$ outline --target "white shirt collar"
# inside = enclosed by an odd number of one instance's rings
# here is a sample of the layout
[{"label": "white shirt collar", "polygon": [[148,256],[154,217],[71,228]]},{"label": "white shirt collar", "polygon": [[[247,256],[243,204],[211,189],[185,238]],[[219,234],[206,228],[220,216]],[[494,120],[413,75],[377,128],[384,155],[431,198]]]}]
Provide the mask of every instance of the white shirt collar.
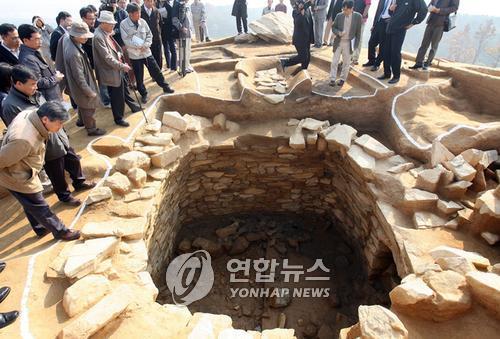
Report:
[{"label": "white shirt collar", "polygon": [[20,48],[19,48],[16,50],[10,48],[6,45],[5,44],[3,40],[1,43],[2,46],[10,52],[17,58],[19,57]]}]

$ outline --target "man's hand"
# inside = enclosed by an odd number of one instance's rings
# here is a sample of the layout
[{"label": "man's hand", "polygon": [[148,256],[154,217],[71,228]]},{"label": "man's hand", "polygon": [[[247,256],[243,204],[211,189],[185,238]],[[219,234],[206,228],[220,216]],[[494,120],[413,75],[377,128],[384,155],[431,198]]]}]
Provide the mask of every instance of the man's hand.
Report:
[{"label": "man's hand", "polygon": [[389,8],[390,11],[394,12],[396,10],[397,6],[396,2],[395,4],[394,2]]},{"label": "man's hand", "polygon": [[406,25],[405,29],[408,30],[414,26],[415,25],[411,24],[407,26]]},{"label": "man's hand", "polygon": [[130,72],[131,68],[128,64],[123,64],[122,67],[125,72]]},{"label": "man's hand", "polygon": [[90,96],[90,98],[95,98],[97,95],[97,93],[93,92]]},{"label": "man's hand", "polygon": [[64,78],[64,74],[60,73],[62,72],[56,71],[55,78],[56,76],[56,81],[59,82],[63,80]]},{"label": "man's hand", "polygon": [[184,27],[183,26],[182,31],[185,35],[186,34],[188,33],[188,29]]}]

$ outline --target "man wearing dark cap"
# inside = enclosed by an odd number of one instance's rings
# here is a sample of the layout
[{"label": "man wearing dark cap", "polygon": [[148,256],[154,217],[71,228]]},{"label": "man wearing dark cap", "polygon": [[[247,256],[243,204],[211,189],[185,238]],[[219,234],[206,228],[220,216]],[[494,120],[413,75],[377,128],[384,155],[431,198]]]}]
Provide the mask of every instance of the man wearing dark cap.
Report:
[{"label": "man wearing dark cap", "polygon": [[[85,127],[89,136],[97,136],[104,135],[107,131],[96,127],[96,121],[94,117],[96,109],[99,105],[98,88],[94,73],[89,60],[81,45],[94,36],[89,30],[88,25],[83,23],[73,23],[68,35],[64,36],[61,40],[58,48],[58,55],[57,59],[63,61],[61,66],[65,69],[61,70],[66,75],[67,90],[78,106],[79,113],[81,116]],[[63,53],[62,58],[59,53]]]}]

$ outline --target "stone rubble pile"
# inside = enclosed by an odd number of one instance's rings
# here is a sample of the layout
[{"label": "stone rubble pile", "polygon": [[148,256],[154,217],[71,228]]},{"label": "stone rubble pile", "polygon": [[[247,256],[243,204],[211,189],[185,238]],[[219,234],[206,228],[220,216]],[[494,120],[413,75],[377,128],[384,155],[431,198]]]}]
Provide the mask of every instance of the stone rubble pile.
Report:
[{"label": "stone rubble pile", "polygon": [[256,90],[264,94],[278,94],[282,95],[287,93],[287,88],[288,86],[285,77],[279,74],[276,68],[273,69],[257,71],[254,77],[254,83],[256,87]]}]

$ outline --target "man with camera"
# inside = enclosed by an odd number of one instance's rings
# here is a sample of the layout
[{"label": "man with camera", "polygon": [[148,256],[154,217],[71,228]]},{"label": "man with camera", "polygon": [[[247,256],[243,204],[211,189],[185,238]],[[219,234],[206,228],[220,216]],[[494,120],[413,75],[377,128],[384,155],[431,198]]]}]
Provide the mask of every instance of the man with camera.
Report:
[{"label": "man with camera", "polygon": [[301,63],[302,69],[307,69],[310,61],[310,47],[314,42],[313,20],[310,9],[311,5],[311,0],[297,0],[294,4],[294,9],[292,15],[294,19],[294,30],[292,40],[292,42],[297,51],[297,55],[289,59],[281,59],[281,65],[283,69],[290,66]]},{"label": "man with camera", "polygon": [[[431,65],[445,30],[445,26],[449,23],[450,17],[449,19],[450,14],[457,12],[460,4],[460,0],[432,0],[428,7],[429,15],[426,28],[421,45],[418,52],[415,65],[409,68],[415,70],[421,68],[425,70]],[[431,46],[426,62],[423,61],[430,45]]]}]

